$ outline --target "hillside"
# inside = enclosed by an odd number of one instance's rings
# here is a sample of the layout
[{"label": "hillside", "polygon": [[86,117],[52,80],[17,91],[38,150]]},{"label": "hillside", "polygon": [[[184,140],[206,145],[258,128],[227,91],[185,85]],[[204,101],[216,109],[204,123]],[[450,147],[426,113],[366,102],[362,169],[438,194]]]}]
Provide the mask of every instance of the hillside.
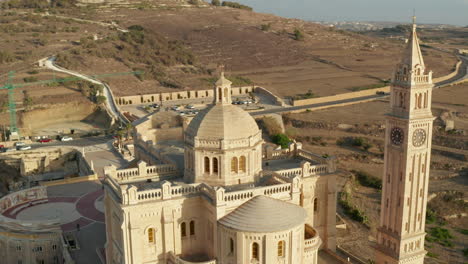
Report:
[{"label": "hillside", "polygon": [[[403,45],[400,41],[385,40],[343,31],[334,30],[317,24],[227,7],[197,6],[166,1],[156,1],[126,5],[96,5],[85,7],[35,11],[30,9],[10,10],[2,15],[0,33],[7,41],[0,43],[0,48],[7,53],[6,59],[0,62],[0,72],[12,69],[30,69],[34,61],[51,54],[58,54],[58,63],[69,68],[91,74],[113,72],[120,72],[142,69],[147,73],[142,78],[126,76],[108,79],[116,96],[183,89],[201,89],[210,87],[211,74],[219,63],[224,63],[230,74],[243,76],[270,89],[281,96],[292,96],[305,93],[310,90],[317,96],[321,96],[340,93],[361,87],[380,84],[389,78]],[[436,76],[444,75],[453,70],[456,60],[454,56],[431,49],[423,49],[428,67],[434,71]],[[294,29],[300,29],[304,40],[294,40]],[[132,26],[133,30],[127,33],[121,31]]]}]

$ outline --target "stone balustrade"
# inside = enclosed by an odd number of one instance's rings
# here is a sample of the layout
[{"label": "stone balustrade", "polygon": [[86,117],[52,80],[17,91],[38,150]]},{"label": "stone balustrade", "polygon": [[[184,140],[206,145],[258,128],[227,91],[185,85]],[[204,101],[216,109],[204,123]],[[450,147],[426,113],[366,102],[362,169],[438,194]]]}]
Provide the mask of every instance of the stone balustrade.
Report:
[{"label": "stone balustrade", "polygon": [[309,225],[306,224],[305,227],[305,231],[304,235],[305,235],[304,245],[304,249],[306,252],[309,251],[313,251],[318,249],[321,244],[321,240],[319,236],[317,231]]},{"label": "stone balustrade", "polygon": [[290,183],[284,183],[286,184],[281,184],[270,186],[253,188],[253,189],[242,191],[226,192],[222,198],[224,202],[242,201],[242,202],[256,196],[261,195],[269,196],[275,198],[279,199],[284,198],[291,198],[292,184]]},{"label": "stone balustrade", "polygon": [[172,164],[163,164],[159,165],[149,166],[144,162],[140,161],[137,168],[122,169],[117,170],[115,166],[111,165],[104,168],[104,173],[105,175],[114,179],[120,184],[135,182],[149,179],[153,179],[160,180],[165,178],[169,178],[178,175],[178,171],[176,165]]},{"label": "stone balustrade", "polygon": [[310,162],[303,162],[300,168],[297,168],[281,170],[274,171],[275,174],[280,176],[284,178],[288,178],[291,179],[297,176],[298,177],[307,177],[319,175],[324,174],[331,172],[334,172],[329,170],[329,165],[325,164],[315,165],[311,165]]},{"label": "stone balustrade", "polygon": [[217,263],[215,259],[211,260],[203,261],[192,261],[184,260],[182,257],[175,255],[172,251],[168,253],[169,258],[168,259],[170,264],[215,264]]}]

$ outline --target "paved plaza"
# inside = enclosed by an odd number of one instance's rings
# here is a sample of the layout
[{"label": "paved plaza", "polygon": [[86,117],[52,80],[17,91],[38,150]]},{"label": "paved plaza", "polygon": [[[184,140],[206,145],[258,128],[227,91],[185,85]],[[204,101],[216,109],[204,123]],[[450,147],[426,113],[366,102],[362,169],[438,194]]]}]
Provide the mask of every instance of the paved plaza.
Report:
[{"label": "paved plaza", "polygon": [[85,182],[72,184],[47,187],[48,199],[35,204],[28,204],[28,206],[23,206],[13,207],[6,211],[4,215],[13,219],[43,221],[57,219],[60,223],[64,233],[70,232],[76,237],[79,250],[70,251],[77,264],[100,263],[99,257],[96,252],[100,249],[104,247],[105,239],[104,211],[103,198],[104,192],[100,182]]}]

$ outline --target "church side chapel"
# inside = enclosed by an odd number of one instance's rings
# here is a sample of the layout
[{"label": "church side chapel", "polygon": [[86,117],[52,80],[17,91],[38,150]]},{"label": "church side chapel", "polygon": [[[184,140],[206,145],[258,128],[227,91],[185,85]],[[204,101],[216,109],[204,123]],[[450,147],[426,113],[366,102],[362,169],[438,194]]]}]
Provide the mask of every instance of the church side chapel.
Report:
[{"label": "church side chapel", "polygon": [[[139,264],[143,263],[166,264],[194,263],[213,264],[318,264],[318,250],[334,252],[336,248],[336,181],[337,161],[335,157],[324,157],[303,149],[300,142],[291,143],[287,149],[278,149],[264,144],[261,131],[251,115],[232,103],[231,82],[221,73],[213,88],[214,102],[193,118],[164,123],[158,120],[171,119],[169,112],[161,111],[147,116],[135,124],[133,140],[135,156],[138,162],[131,168],[118,169],[112,165],[105,167],[106,260],[108,264]],[[378,230],[376,263],[424,263],[424,226],[430,158],[432,118],[430,108],[432,81],[431,73],[424,75],[425,69],[414,26],[402,61],[397,67],[391,90],[391,111],[387,117],[385,171],[382,195],[381,224]]]}]

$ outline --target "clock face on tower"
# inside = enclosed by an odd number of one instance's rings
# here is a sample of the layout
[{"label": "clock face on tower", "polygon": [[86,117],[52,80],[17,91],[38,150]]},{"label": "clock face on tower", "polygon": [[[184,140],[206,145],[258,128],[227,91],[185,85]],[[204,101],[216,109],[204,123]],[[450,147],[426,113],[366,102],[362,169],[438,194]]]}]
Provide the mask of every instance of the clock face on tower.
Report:
[{"label": "clock face on tower", "polygon": [[413,133],[412,142],[413,140],[413,146],[418,147],[422,146],[425,143],[426,139],[426,133],[424,129],[416,129]]},{"label": "clock face on tower", "polygon": [[403,143],[404,137],[404,133],[402,129],[398,127],[393,127],[395,128],[392,128],[390,136],[391,142],[395,145],[400,145]]}]

